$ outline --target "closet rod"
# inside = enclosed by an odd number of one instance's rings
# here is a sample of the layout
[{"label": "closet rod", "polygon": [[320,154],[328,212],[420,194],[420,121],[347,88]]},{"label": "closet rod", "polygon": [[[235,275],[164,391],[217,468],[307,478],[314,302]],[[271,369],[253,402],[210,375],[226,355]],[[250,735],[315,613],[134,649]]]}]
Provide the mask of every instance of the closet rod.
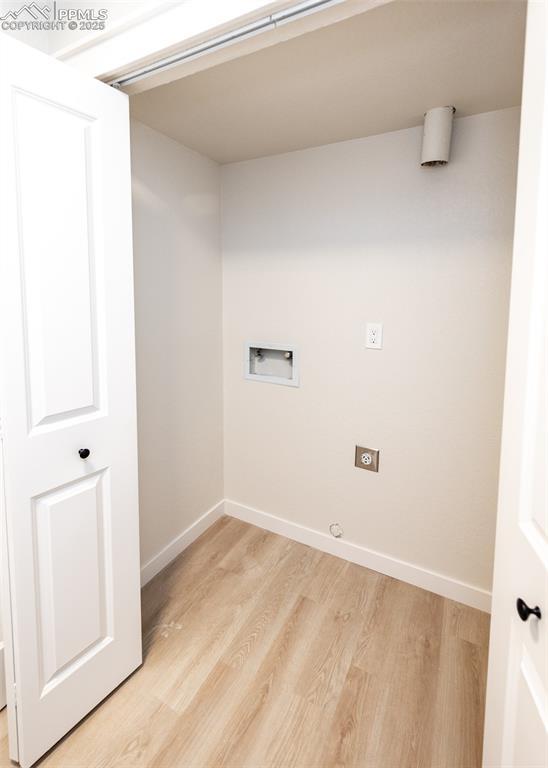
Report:
[{"label": "closet rod", "polygon": [[308,2],[303,2],[282,11],[274,13],[220,36],[212,38],[198,45],[151,63],[107,82],[112,86],[119,89],[132,84],[150,75],[170,68],[182,62],[187,61],[253,35],[258,32],[276,28],[282,22],[290,21],[329,6],[338,4],[345,0],[308,0]]}]

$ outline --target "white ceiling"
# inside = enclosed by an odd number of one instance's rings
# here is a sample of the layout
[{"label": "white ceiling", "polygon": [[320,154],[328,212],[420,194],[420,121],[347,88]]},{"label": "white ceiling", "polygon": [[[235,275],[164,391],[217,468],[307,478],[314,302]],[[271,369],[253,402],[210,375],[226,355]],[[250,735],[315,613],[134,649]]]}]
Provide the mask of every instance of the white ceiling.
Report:
[{"label": "white ceiling", "polygon": [[225,163],[356,138],[419,125],[426,108],[453,103],[458,117],[520,104],[525,14],[525,3],[520,0],[402,0],[385,5],[330,26],[222,64],[131,97],[132,116],[189,147],[220,162]]}]

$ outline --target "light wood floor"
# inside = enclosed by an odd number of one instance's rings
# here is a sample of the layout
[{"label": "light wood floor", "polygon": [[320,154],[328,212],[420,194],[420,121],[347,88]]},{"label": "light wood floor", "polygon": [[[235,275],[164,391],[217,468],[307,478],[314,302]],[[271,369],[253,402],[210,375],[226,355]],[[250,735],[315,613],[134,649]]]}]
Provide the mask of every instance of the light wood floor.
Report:
[{"label": "light wood floor", "polygon": [[[44,759],[40,766],[71,768],[222,766],[257,768],[272,766],[303,768],[474,768],[481,765],[481,742],[489,619],[487,615],[230,518],[221,519],[143,590],[145,664]],[[7,764],[5,737],[2,743],[2,765]]]}]

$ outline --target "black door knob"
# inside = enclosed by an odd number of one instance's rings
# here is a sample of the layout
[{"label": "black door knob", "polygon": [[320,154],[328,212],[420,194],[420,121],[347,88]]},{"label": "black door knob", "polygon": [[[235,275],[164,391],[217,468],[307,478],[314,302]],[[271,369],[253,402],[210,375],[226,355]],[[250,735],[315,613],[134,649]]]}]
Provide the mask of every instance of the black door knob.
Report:
[{"label": "black door knob", "polygon": [[85,460],[86,459],[90,456],[90,450],[86,448],[83,448],[78,451],[80,458]]},{"label": "black door knob", "polygon": [[530,608],[521,598],[517,598],[516,605],[517,611],[519,616],[522,621],[527,621],[530,615],[534,615],[540,620],[542,615],[540,609],[537,605],[535,608]]}]

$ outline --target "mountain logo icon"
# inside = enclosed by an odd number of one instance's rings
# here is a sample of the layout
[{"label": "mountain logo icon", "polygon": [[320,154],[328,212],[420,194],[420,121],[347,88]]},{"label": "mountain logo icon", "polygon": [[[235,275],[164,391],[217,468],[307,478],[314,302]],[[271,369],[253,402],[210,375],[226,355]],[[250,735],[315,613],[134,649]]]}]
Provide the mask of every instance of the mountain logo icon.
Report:
[{"label": "mountain logo icon", "polygon": [[28,17],[35,21],[49,20],[51,9],[48,5],[40,6],[37,2],[33,2],[22,6],[16,10],[11,10],[2,16],[0,16],[0,21],[5,21],[10,20],[17,21],[24,13]]}]

